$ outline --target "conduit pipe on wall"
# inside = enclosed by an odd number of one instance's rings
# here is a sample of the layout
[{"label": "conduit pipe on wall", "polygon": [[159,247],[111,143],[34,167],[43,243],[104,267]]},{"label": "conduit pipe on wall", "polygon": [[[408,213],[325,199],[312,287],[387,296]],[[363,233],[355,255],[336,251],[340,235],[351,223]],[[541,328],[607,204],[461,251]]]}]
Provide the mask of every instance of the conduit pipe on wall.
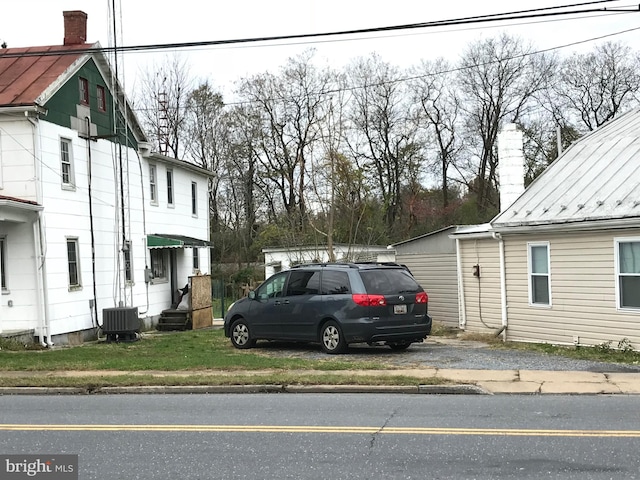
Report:
[{"label": "conduit pipe on wall", "polygon": [[[43,230],[43,211],[39,210],[33,224],[34,253],[35,261],[36,289],[37,287],[36,300],[38,315],[39,341],[43,347],[51,347],[54,345],[51,338],[50,317],[48,298],[48,286],[46,264],[46,249]],[[38,118],[30,116],[28,110],[25,115],[32,128],[32,142],[34,166],[36,194],[37,204],[43,205],[43,197],[41,181],[42,177],[40,173],[42,166],[42,162],[37,162],[40,158],[41,147],[38,126],[37,122]],[[32,111],[38,114],[46,115],[46,110],[38,107]]]},{"label": "conduit pipe on wall", "polygon": [[[41,331],[40,341],[43,346],[50,347],[54,345],[51,338],[50,315],[48,297],[48,287],[44,241],[42,222],[42,211],[39,211],[36,223],[34,225],[34,231],[36,247],[36,258],[37,268],[41,271],[37,276],[39,285],[39,289],[42,293],[42,299],[44,315],[43,324]],[[42,339],[46,337],[46,342]]]},{"label": "conduit pipe on wall", "polygon": [[463,276],[461,256],[460,246],[460,242],[459,238],[456,238],[456,248],[457,270],[459,305],[459,326],[463,331],[466,327],[466,312]]},{"label": "conduit pipe on wall", "polygon": [[499,242],[500,281],[501,303],[501,329],[496,334],[496,336],[503,334],[503,340],[506,340],[506,330],[508,326],[507,300],[506,291],[506,267],[505,262],[504,241],[500,233],[492,232],[492,237]]}]

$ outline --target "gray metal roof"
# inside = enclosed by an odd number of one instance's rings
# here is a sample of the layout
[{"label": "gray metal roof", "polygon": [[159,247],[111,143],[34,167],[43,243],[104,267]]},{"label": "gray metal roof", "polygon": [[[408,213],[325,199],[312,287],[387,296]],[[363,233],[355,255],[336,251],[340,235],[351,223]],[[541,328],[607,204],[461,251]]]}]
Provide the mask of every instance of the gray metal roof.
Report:
[{"label": "gray metal roof", "polygon": [[536,179],[515,202],[490,222],[495,229],[512,227],[541,225],[551,225],[619,219],[638,219],[640,224],[640,109],[636,109],[620,116],[580,139],[569,148]]}]

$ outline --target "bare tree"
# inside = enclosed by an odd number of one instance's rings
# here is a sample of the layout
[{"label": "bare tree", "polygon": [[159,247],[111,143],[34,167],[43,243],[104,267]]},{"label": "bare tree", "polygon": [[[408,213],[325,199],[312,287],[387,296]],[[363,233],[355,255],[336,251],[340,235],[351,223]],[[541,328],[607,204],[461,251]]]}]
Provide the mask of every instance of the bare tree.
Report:
[{"label": "bare tree", "polygon": [[313,51],[307,51],[302,55],[289,60],[278,76],[267,73],[246,79],[241,84],[239,93],[261,113],[262,127],[260,134],[260,153],[258,159],[264,173],[263,179],[278,193],[281,204],[288,217],[300,227],[306,214],[305,191],[307,183],[307,163],[312,156],[313,147],[318,137],[318,129],[319,115],[322,111],[320,107],[325,98],[324,92],[329,81],[329,75],[324,72],[319,72],[312,62]]},{"label": "bare tree", "polygon": [[556,116],[560,125],[573,124],[590,131],[595,129],[638,102],[637,96],[640,91],[640,78],[639,63],[629,47],[619,42],[607,42],[597,46],[591,53],[579,54],[575,53],[562,62],[557,82],[553,83],[552,90]]},{"label": "bare tree", "polygon": [[518,123],[533,105],[533,96],[546,87],[546,81],[552,72],[553,62],[551,58],[541,54],[534,55],[532,47],[526,45],[518,38],[503,34],[495,38],[487,39],[471,44],[463,55],[459,67],[458,82],[464,97],[463,107],[466,115],[467,143],[472,148],[470,155],[477,159],[477,167],[467,182],[467,186],[475,194],[480,217],[489,215],[498,208],[498,197],[495,193],[498,187],[496,142],[499,130],[505,122]]},{"label": "bare tree", "polygon": [[422,160],[416,119],[412,117],[411,110],[407,102],[408,96],[399,70],[375,55],[369,58],[360,58],[347,68],[347,73],[353,85],[351,119],[354,128],[349,137],[352,151],[358,164],[371,174],[383,203],[382,207],[384,222],[388,232],[392,231],[400,209],[402,186],[408,182],[408,176],[413,170],[411,166]]},{"label": "bare tree", "polygon": [[187,62],[177,55],[164,58],[164,63],[154,66],[153,70],[144,72],[142,76],[141,84],[135,103],[138,114],[156,150],[161,153],[176,158],[182,158],[185,152],[185,148],[181,144],[185,131],[185,119],[186,103],[192,88],[192,81],[189,75],[189,68]]},{"label": "bare tree", "polygon": [[186,138],[185,145],[186,153],[191,161],[199,166],[212,172],[213,176],[209,178],[209,209],[211,217],[211,224],[213,231],[218,231],[220,224],[220,220],[218,204],[218,194],[222,177],[224,173],[224,152],[225,144],[228,140],[225,136],[226,132],[222,120],[224,109],[224,104],[221,93],[215,91],[206,81],[188,94],[184,122]]},{"label": "bare tree", "polygon": [[456,91],[453,67],[445,60],[441,58],[433,62],[424,62],[412,72],[413,79],[411,83],[412,94],[421,116],[426,123],[426,129],[431,135],[432,143],[435,148],[442,191],[443,208],[447,208],[449,201],[449,167],[453,164],[462,147],[462,139],[458,130],[460,119],[460,101]]}]

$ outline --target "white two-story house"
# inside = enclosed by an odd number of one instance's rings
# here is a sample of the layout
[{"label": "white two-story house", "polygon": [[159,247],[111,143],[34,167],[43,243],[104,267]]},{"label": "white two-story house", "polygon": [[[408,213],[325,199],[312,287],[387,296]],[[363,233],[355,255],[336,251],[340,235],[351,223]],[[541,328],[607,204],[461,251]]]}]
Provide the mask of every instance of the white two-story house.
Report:
[{"label": "white two-story house", "polygon": [[80,11],[64,12],[65,35],[63,45],[38,47],[0,49],[0,333],[27,331],[44,345],[81,341],[99,335],[105,309],[128,308],[135,312],[142,326],[152,327],[163,309],[171,308],[175,291],[185,285],[190,275],[209,272],[208,171],[191,164],[152,152],[99,43],[86,43],[87,15]]}]

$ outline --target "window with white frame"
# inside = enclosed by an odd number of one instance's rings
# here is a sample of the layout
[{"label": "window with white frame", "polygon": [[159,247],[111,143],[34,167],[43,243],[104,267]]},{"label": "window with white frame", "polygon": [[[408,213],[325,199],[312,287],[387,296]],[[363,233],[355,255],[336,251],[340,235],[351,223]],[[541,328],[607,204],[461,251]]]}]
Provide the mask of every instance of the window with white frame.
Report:
[{"label": "window with white frame", "polygon": [[72,144],[72,140],[65,138],[60,138],[60,149],[61,171],[62,188],[75,188],[73,163]]},{"label": "window with white frame", "polygon": [[66,243],[67,247],[68,269],[68,281],[70,289],[79,289],[81,286],[79,258],[79,249],[78,238],[67,238]]},{"label": "window with white frame", "polygon": [[151,265],[152,273],[154,281],[167,281],[167,257],[164,249],[151,249],[150,253]]},{"label": "window with white frame", "polygon": [[132,245],[131,241],[125,241],[123,248],[123,257],[124,267],[125,281],[130,284],[133,283],[132,253],[131,248],[132,250]]},{"label": "window with white frame", "polygon": [[2,236],[0,239],[0,282],[1,290],[4,292],[8,290],[7,284],[6,263],[6,237]]},{"label": "window with white frame", "polygon": [[196,217],[198,213],[197,208],[197,183],[192,181],[191,186],[191,197],[192,215]]},{"label": "window with white frame", "polygon": [[549,242],[542,243],[528,243],[528,263],[529,285],[529,302],[533,305],[542,305],[546,306],[551,305],[550,261],[549,248]]},{"label": "window with white frame", "polygon": [[166,172],[167,180],[167,201],[168,205],[173,205],[174,203],[173,181],[173,171],[169,169],[168,168]]},{"label": "window with white frame", "polygon": [[618,308],[625,309],[640,309],[640,238],[631,238],[629,239],[616,239],[616,267],[617,283],[616,287]]},{"label": "window with white frame", "polygon": [[193,247],[192,249],[193,253],[193,269],[194,271],[199,270],[199,250],[197,247]]},{"label": "window with white frame", "polygon": [[157,205],[158,201],[157,192],[157,170],[156,165],[150,164],[149,167],[149,171],[150,193],[150,199],[151,203]]}]

